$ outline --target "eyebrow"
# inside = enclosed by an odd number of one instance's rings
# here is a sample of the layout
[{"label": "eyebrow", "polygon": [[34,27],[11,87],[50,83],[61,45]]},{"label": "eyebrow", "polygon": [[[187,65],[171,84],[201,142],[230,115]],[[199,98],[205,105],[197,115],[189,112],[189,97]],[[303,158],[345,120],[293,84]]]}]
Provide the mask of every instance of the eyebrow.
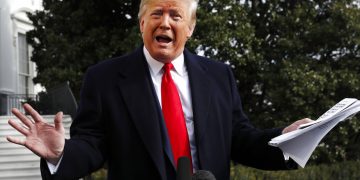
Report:
[{"label": "eyebrow", "polygon": [[[167,9],[171,16],[172,15],[179,15],[183,20],[186,15],[184,14],[188,13],[181,8],[177,7],[172,7]],[[158,7],[154,7],[150,12],[151,17],[152,16],[154,15],[158,15],[160,13],[164,13],[164,8],[161,6],[156,6]]]},{"label": "eyebrow", "polygon": [[151,13],[158,12],[163,12],[162,8],[159,8],[152,10]]},{"label": "eyebrow", "polygon": [[[181,8],[175,7],[173,7],[168,10],[171,12],[176,12],[180,13],[184,12]],[[150,12],[163,12],[163,8],[159,6],[160,7],[156,7]]]}]

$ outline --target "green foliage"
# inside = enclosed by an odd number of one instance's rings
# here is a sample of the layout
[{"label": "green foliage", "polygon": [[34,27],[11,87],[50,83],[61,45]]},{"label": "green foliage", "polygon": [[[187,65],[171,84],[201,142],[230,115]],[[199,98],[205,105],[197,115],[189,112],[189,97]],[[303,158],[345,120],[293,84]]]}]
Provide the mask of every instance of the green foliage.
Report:
[{"label": "green foliage", "polygon": [[38,11],[34,14],[28,14],[35,28],[27,34],[29,43],[34,47],[32,59],[37,65],[38,75],[33,81],[43,84],[46,88],[50,88],[68,80],[77,98],[81,85],[83,74],[89,66],[95,64],[101,60],[124,54],[138,46],[141,42],[138,27],[137,12],[139,1],[123,0],[101,1],[103,0],[43,0],[44,10]]},{"label": "green foliage", "polygon": [[246,180],[269,179],[294,180],[305,180],[322,179],[326,180],[331,179],[343,180],[354,179],[360,179],[360,161],[348,161],[346,162],[341,162],[329,165],[323,165],[325,164],[314,166],[307,166],[307,168],[288,171],[264,171],[242,166],[240,165],[236,166],[232,166],[231,171],[231,180]]},{"label": "green foliage", "polygon": [[107,169],[101,168],[103,169],[100,169],[97,171],[91,174],[91,179],[94,180],[106,180],[107,178]]},{"label": "green foliage", "polygon": [[[189,46],[204,55],[230,64],[234,71],[242,98],[245,111],[256,126],[263,127],[285,126],[298,119],[309,117],[315,119],[340,100],[346,97],[360,98],[360,51],[359,47],[360,31],[360,8],[354,5],[354,1],[341,0],[335,1],[326,0],[318,1],[285,1],[281,0],[269,1],[245,1],[241,4],[235,1],[226,0],[214,1],[201,2],[198,14],[199,18],[196,31]],[[331,132],[317,149],[312,158],[314,163],[324,162],[328,163],[341,160],[358,159],[359,141],[359,117],[341,124]]]},{"label": "green foliage", "polygon": [[[311,1],[281,0],[266,1],[248,0],[243,1],[223,0],[200,1],[197,25],[193,36],[187,45],[188,49],[203,55],[229,64],[232,68],[237,80],[245,111],[254,124],[260,128],[279,126],[285,126],[294,121],[305,117],[316,118],[337,102],[346,97],[360,98],[360,10],[353,0],[315,0]],[[29,16],[36,28],[28,33],[28,41],[34,48],[32,60],[38,65],[38,76],[34,80],[48,88],[68,80],[77,98],[83,75],[87,67],[107,58],[125,54],[141,44],[141,39],[138,27],[137,13],[139,1],[121,0],[102,1],[98,0],[89,1],[83,0],[44,0],[44,11],[39,11]],[[336,161],[360,159],[359,149],[360,135],[359,116],[350,121],[346,121],[333,130],[319,146],[312,157],[311,163],[331,163]]]}]

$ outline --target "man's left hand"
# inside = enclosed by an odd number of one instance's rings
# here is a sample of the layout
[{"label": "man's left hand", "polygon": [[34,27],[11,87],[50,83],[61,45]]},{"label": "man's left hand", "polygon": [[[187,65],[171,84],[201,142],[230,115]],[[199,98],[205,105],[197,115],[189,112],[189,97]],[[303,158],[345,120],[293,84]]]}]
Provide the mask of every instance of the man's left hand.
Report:
[{"label": "man's left hand", "polygon": [[282,134],[284,134],[295,130],[299,128],[300,125],[312,122],[314,120],[312,120],[308,118],[306,118],[296,121],[290,125],[283,129]]}]

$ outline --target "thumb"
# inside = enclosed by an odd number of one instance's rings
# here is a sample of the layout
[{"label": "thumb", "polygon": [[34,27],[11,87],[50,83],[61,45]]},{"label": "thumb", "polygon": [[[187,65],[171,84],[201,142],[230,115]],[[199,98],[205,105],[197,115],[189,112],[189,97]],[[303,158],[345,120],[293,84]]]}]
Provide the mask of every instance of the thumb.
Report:
[{"label": "thumb", "polygon": [[63,117],[63,112],[58,112],[55,117],[54,121],[55,129],[60,132],[64,132],[64,128],[62,123]]}]

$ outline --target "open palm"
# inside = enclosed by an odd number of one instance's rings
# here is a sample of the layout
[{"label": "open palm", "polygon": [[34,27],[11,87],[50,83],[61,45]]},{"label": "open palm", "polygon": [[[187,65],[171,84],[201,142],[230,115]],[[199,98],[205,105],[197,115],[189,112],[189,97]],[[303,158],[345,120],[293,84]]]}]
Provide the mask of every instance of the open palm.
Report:
[{"label": "open palm", "polygon": [[51,163],[56,164],[60,158],[63,152],[65,141],[65,132],[64,128],[62,124],[62,112],[57,113],[54,120],[54,125],[49,124],[45,122],[43,118],[29,105],[25,103],[24,107],[25,111],[30,114],[33,120],[32,120],[27,117],[17,109],[12,109],[12,113],[23,123],[18,123],[12,119],[8,121],[11,126],[26,137],[25,139],[8,136],[7,140],[13,143],[25,146],[30,150],[39,156],[45,159]]}]

